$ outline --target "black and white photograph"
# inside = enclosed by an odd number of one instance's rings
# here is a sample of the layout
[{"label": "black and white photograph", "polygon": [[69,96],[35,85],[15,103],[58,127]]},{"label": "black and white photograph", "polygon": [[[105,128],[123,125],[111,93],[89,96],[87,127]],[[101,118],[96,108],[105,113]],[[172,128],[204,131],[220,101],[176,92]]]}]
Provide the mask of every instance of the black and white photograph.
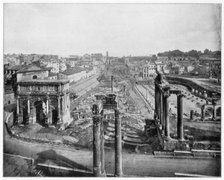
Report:
[{"label": "black and white photograph", "polygon": [[113,3],[92,2],[56,3],[31,3],[26,3],[6,2],[2,3],[3,16],[2,91],[2,163],[2,177],[72,177],[76,178],[83,177],[145,178],[160,177],[222,177],[221,148],[221,119],[222,65],[222,2],[204,3]]}]

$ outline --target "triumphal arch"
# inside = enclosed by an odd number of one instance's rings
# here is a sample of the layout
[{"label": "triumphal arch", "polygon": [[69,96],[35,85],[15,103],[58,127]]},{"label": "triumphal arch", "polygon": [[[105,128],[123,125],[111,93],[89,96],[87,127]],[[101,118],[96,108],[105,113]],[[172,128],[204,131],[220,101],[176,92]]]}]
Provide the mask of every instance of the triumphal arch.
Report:
[{"label": "triumphal arch", "polygon": [[70,115],[70,108],[69,85],[69,80],[48,80],[48,71],[50,70],[45,69],[35,68],[31,67],[33,68],[23,69],[17,72],[17,88],[16,92],[17,110],[17,115],[15,123],[22,124],[26,125],[30,123],[38,123],[43,126],[54,125],[64,125],[69,124],[71,120]]}]

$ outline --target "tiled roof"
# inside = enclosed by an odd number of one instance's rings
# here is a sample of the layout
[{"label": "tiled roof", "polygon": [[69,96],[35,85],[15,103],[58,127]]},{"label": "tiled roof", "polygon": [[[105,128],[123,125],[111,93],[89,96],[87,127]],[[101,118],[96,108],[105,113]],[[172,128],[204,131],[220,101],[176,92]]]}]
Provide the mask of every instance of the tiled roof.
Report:
[{"label": "tiled roof", "polygon": [[35,65],[30,64],[32,65],[27,65],[22,68],[18,71],[18,73],[25,72],[42,71],[45,71],[49,69],[43,68],[41,68]]},{"label": "tiled roof", "polygon": [[14,66],[8,67],[8,70],[19,70],[25,67],[26,66],[28,65],[16,65]]},{"label": "tiled roof", "polygon": [[84,69],[79,67],[80,68],[76,67],[75,68],[71,68],[66,70],[63,72],[61,73],[64,74],[69,75],[81,72],[82,71],[84,71]]}]

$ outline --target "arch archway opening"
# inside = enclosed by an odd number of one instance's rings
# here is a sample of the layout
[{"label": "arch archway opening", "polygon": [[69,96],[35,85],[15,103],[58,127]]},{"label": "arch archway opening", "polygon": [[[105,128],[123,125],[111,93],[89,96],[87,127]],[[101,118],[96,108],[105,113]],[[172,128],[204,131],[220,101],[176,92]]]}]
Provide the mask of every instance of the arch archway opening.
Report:
[{"label": "arch archway opening", "polygon": [[42,126],[46,126],[47,124],[47,117],[44,111],[43,106],[43,101],[36,101],[34,104],[34,105],[36,112],[36,122]]}]

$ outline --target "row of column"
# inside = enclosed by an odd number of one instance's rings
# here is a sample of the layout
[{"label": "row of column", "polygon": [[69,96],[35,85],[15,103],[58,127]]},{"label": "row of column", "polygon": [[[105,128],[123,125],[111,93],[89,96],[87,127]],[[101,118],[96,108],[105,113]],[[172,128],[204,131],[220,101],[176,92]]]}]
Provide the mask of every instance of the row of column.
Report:
[{"label": "row of column", "polygon": [[200,92],[199,90],[195,89],[192,88],[192,93],[198,94],[204,96],[206,99],[208,96],[208,95],[206,91]]},{"label": "row of column", "polygon": [[[169,92],[164,92],[161,90],[155,89],[155,115],[159,122],[162,127],[162,132],[168,140],[170,137],[170,131],[169,114],[169,104],[168,99],[170,95],[169,96]],[[184,95],[179,92],[177,95],[177,138],[182,141],[183,140],[184,140],[183,121],[183,99]]]},{"label": "row of column", "polygon": [[[207,105],[207,106],[208,107],[212,107],[213,108],[212,113],[212,119],[215,120],[216,120],[217,116],[217,109],[216,105]],[[205,108],[206,104],[205,106],[202,106],[201,109],[201,120],[204,121],[205,119],[205,109],[206,107]]]},{"label": "row of column", "polygon": [[[93,116],[93,172],[94,176],[99,177],[105,177],[106,175],[105,169],[104,146],[104,134],[103,115],[103,110],[100,114],[98,111],[98,107],[95,103],[92,108]],[[121,125],[121,121],[119,118],[119,112],[116,108],[114,111],[115,115],[115,176],[117,177],[121,177],[123,173],[122,172],[122,152]]]}]

